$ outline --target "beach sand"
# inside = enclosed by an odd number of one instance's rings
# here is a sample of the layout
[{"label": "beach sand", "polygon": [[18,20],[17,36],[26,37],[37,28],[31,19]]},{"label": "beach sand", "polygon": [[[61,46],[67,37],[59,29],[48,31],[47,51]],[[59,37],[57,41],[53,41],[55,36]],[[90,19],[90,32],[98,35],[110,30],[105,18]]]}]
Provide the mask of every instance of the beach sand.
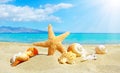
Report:
[{"label": "beach sand", "polygon": [[[83,62],[81,62],[81,58],[78,58],[74,61],[77,63],[70,65],[72,64],[59,64],[58,59],[58,58],[61,54],[58,52],[55,53],[54,56],[47,56],[47,48],[45,48],[33,46],[31,44],[21,43],[4,42],[0,42],[0,73],[120,73],[120,45],[105,45],[108,51],[108,53],[104,55],[97,55],[97,60],[91,60]],[[31,58],[27,61],[20,64],[15,67],[11,67],[10,62],[10,58],[15,54],[19,52],[23,52],[30,47],[36,47],[39,51],[39,55],[36,56]],[[94,53],[94,48],[98,45],[83,45],[84,48],[88,51],[92,53]],[[65,45],[65,48],[69,47],[67,46],[69,45]]]}]

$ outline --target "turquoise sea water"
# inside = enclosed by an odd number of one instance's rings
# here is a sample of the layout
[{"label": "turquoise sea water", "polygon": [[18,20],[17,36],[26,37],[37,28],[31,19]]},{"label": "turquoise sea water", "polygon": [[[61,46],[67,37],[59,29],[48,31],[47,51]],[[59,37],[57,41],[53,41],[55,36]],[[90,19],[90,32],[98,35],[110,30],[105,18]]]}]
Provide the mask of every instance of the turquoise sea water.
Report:
[{"label": "turquoise sea water", "polygon": [[[120,44],[120,33],[73,33],[71,34],[62,42],[68,44],[74,43],[77,42],[75,43],[88,44]],[[48,34],[46,33],[42,34],[0,34],[0,42],[16,42],[27,43],[31,43],[36,42],[43,41],[47,40],[48,36]],[[55,34],[58,35],[60,34]]]}]

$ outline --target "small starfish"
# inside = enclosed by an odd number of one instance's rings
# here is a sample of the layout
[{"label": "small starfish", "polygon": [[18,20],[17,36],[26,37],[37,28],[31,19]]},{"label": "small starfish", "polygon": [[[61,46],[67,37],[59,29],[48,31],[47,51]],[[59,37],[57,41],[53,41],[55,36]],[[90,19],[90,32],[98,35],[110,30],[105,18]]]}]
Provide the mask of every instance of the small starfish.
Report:
[{"label": "small starfish", "polygon": [[49,24],[48,27],[48,40],[44,42],[41,42],[33,43],[33,45],[38,46],[44,47],[48,47],[48,55],[53,55],[57,49],[60,53],[62,53],[66,52],[64,49],[63,44],[62,46],[62,42],[69,34],[69,32],[67,32],[58,36],[55,36],[54,32],[53,32],[51,24]]}]

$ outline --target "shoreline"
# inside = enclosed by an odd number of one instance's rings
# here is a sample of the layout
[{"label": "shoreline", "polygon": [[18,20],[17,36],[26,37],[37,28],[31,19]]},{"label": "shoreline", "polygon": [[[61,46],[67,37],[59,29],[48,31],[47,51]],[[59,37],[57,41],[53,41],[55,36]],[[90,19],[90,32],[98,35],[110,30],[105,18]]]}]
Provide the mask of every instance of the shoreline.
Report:
[{"label": "shoreline", "polygon": [[[67,37],[66,38],[63,42],[63,43],[67,44],[65,43],[70,44],[76,42],[82,44],[115,44],[113,43],[118,44],[120,44],[120,39],[119,41],[120,34],[115,33],[117,34],[113,34],[107,33],[109,34],[103,33],[105,34],[101,33],[95,33],[97,34],[88,33],[87,34],[81,33],[77,33],[79,34],[75,33],[73,34],[71,34]],[[48,39],[48,34],[1,34],[0,39],[1,42],[6,42],[4,41],[9,42],[16,42],[27,43],[31,43],[35,42],[44,41]],[[60,34],[56,34],[56,36],[58,35]]]},{"label": "shoreline", "polygon": [[[120,45],[120,43],[105,43],[105,44],[102,44],[102,43],[99,44],[98,43],[95,43],[93,44],[93,43],[92,44],[78,43],[82,45],[113,45],[114,46],[115,45],[116,46],[116,45]],[[33,43],[27,43],[27,42],[8,42],[6,41],[6,42],[4,41],[4,42],[0,41],[0,43],[13,43],[13,44],[29,44],[29,45]],[[72,44],[72,43],[62,43],[63,45],[69,45]],[[73,42],[73,43],[77,43],[77,42]],[[42,42],[42,41],[41,41]],[[34,42],[33,42],[34,43]]]}]

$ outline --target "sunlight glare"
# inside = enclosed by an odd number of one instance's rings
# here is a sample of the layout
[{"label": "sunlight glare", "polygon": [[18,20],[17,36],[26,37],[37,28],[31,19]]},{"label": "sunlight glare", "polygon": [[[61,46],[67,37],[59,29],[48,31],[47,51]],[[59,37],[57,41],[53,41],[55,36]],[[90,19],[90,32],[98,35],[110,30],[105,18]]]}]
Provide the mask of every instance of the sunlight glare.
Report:
[{"label": "sunlight glare", "polygon": [[106,6],[107,7],[111,10],[115,10],[119,8],[120,8],[120,0],[104,0],[104,3]]}]

